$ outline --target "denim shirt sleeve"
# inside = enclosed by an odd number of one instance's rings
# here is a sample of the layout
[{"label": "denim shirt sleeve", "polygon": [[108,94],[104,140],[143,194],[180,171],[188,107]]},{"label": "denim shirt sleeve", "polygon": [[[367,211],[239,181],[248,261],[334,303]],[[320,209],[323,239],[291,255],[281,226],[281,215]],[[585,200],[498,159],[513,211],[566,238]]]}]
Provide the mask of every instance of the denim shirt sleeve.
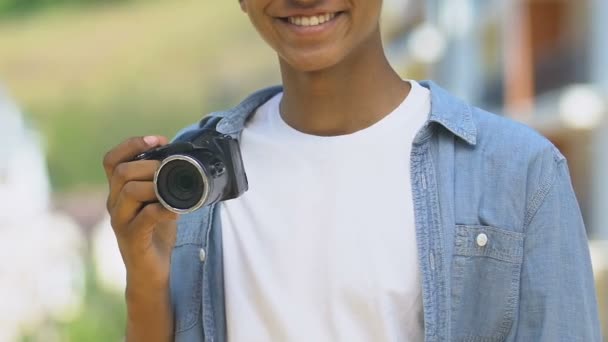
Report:
[{"label": "denim shirt sleeve", "polygon": [[519,321],[515,341],[601,341],[595,287],[585,227],[573,189],[566,160],[554,146],[551,152],[545,150],[537,165],[541,164],[535,192],[528,201],[528,213],[526,221],[523,260],[521,278],[521,295]]}]

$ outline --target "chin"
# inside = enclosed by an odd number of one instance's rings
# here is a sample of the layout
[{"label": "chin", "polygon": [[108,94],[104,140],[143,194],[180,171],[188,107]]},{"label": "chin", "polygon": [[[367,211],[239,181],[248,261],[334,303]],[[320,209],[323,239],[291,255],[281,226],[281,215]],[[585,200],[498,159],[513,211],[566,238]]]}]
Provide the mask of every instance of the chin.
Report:
[{"label": "chin", "polygon": [[315,72],[329,69],[341,63],[344,58],[343,54],[339,51],[335,51],[335,49],[318,49],[320,50],[306,51],[287,51],[284,53],[279,54],[282,61],[292,69],[301,72]]},{"label": "chin", "polygon": [[316,72],[325,70],[333,67],[340,63],[340,59],[332,56],[322,55],[307,55],[305,56],[301,56],[289,58],[283,58],[283,61],[291,68],[296,71],[303,72]]},{"label": "chin", "polygon": [[295,70],[301,72],[305,72],[309,73],[314,72],[319,72],[330,68],[336,64],[334,63],[326,63],[316,60],[311,60],[307,61],[301,61],[293,63],[289,63],[290,67]]}]

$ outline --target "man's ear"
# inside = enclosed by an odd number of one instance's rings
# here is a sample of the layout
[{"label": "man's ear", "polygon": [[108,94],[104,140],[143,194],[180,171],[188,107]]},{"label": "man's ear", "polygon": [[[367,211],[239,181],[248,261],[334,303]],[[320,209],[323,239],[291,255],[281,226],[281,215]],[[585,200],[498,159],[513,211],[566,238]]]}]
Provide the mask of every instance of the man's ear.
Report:
[{"label": "man's ear", "polygon": [[244,0],[239,0],[239,2],[241,9],[244,13],[247,13],[247,8],[246,4]]}]

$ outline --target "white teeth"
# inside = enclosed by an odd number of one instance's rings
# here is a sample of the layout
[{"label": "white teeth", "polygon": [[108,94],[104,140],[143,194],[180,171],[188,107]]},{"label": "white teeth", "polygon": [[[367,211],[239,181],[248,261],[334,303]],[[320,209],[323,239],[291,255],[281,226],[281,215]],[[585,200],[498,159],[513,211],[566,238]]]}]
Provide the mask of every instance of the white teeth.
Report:
[{"label": "white teeth", "polygon": [[288,21],[292,24],[299,26],[315,26],[323,24],[333,19],[337,15],[334,13],[328,13],[316,16],[304,17],[288,17]]}]

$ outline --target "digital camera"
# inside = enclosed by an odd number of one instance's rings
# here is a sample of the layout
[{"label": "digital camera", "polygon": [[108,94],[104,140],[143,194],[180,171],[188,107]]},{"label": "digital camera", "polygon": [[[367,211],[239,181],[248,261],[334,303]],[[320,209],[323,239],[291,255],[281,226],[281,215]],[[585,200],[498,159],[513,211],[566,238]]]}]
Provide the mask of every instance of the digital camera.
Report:
[{"label": "digital camera", "polygon": [[155,192],[159,202],[170,211],[180,214],[189,213],[217,202],[236,198],[243,194],[248,188],[248,184],[239,147],[237,140],[228,135],[222,134],[213,129],[201,128],[195,131],[187,133],[172,143],[143,153],[135,157],[134,160],[160,160],[161,164],[154,177]]}]

